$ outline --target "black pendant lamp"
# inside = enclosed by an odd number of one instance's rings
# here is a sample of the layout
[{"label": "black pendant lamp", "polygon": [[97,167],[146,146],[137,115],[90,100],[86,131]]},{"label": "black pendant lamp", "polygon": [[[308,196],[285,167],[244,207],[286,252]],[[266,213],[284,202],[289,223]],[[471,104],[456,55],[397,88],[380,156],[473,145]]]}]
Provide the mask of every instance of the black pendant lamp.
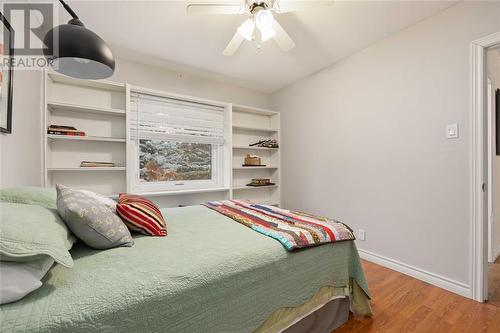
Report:
[{"label": "black pendant lamp", "polygon": [[[69,76],[82,79],[103,79],[109,77],[113,74],[115,66],[115,61],[111,50],[105,42],[96,34],[85,27],[71,8],[62,0],[60,2],[72,18],[67,24],[60,25],[49,30],[44,39],[45,46],[44,53],[51,65],[56,71]],[[54,50],[54,37],[58,38],[58,44],[56,50]]]}]

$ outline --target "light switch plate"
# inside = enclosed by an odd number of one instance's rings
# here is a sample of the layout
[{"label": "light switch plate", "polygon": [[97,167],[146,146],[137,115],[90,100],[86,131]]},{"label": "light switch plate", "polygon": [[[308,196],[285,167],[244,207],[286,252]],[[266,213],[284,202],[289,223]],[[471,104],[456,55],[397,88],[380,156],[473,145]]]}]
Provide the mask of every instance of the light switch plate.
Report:
[{"label": "light switch plate", "polygon": [[446,135],[448,139],[455,139],[459,137],[459,132],[458,125],[456,122],[455,124],[451,124],[447,125],[446,130]]}]

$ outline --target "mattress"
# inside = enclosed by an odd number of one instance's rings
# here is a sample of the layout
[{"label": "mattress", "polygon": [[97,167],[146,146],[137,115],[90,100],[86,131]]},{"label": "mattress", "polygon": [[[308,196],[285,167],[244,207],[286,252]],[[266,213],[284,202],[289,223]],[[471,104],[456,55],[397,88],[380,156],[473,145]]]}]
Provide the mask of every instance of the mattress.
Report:
[{"label": "mattress", "polygon": [[77,243],[71,253],[76,264],[71,270],[56,264],[45,278],[43,286],[20,301],[0,306],[0,332],[117,332],[253,332],[278,309],[298,306],[305,303],[324,286],[333,287],[338,295],[351,296],[351,306],[361,314],[369,314],[369,292],[355,245],[352,241],[330,244],[293,252],[287,252],[279,242],[255,232],[214,211],[202,206],[162,209],[168,225],[168,236],[163,238],[135,236],[135,245],[130,248],[119,248],[103,251],[94,250]]}]

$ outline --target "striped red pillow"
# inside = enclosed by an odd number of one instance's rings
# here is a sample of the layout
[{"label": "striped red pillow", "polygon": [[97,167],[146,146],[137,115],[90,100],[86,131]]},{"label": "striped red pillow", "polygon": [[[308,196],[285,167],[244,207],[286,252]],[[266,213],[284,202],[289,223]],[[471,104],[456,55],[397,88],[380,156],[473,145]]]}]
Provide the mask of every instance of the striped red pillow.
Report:
[{"label": "striped red pillow", "polygon": [[167,233],[165,221],[158,207],[151,201],[139,195],[127,194],[120,194],[116,208],[117,212],[129,229],[139,232],[146,235],[155,236],[166,236]]}]

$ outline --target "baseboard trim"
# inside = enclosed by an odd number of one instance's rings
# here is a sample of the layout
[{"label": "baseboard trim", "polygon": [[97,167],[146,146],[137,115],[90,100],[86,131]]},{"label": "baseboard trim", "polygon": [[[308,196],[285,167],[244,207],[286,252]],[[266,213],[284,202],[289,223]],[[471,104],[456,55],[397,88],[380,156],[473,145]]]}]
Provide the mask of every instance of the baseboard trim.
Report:
[{"label": "baseboard trim", "polygon": [[398,261],[372,252],[361,249],[358,249],[361,258],[366,260],[391,269],[441,288],[468,298],[472,298],[472,291],[469,285],[462,283],[458,281],[441,276]]}]

